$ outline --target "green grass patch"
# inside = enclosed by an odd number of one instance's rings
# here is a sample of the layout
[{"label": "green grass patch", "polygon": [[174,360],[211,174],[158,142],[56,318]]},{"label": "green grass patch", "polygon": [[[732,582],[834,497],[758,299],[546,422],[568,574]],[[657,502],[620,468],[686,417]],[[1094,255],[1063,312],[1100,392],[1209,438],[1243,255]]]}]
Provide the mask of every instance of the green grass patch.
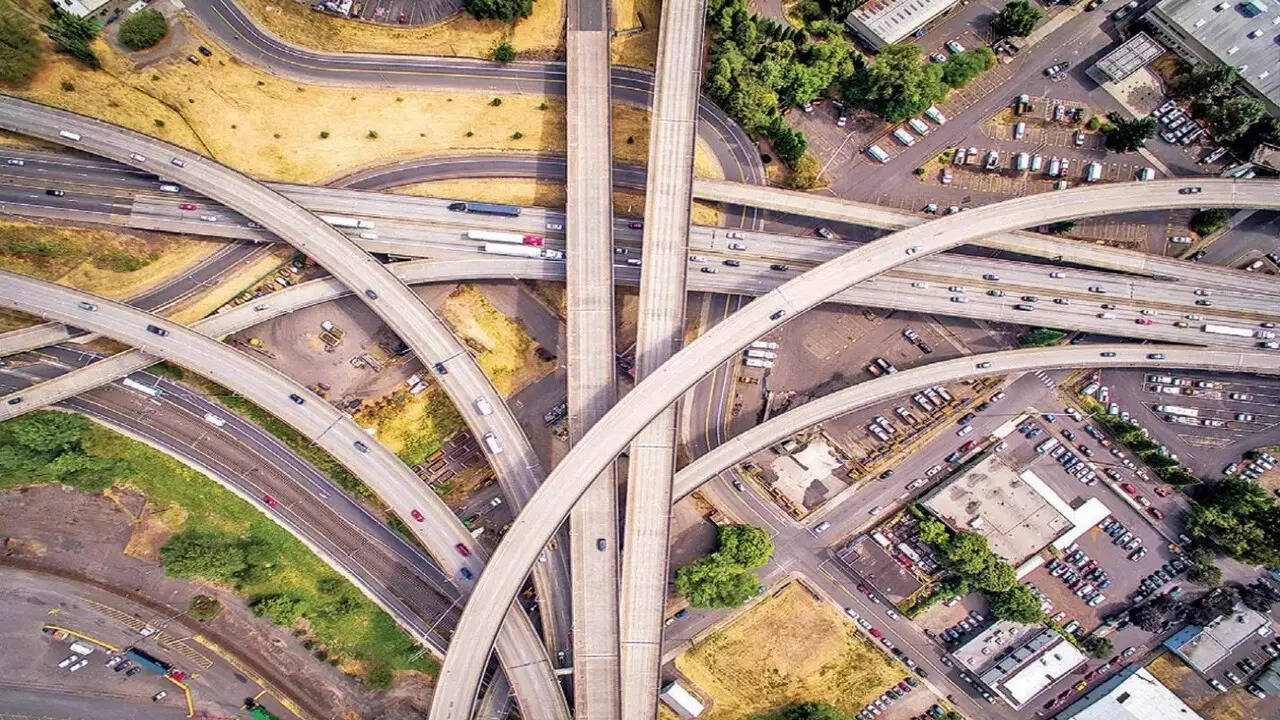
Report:
[{"label": "green grass patch", "polygon": [[199,577],[233,587],[259,614],[291,623],[300,617],[309,623],[315,644],[323,647],[330,661],[348,661],[370,685],[380,685],[390,669],[415,669],[435,673],[438,665],[429,657],[413,659],[417,646],[387,615],[283,528],[216,482],[158,451],[95,424],[77,414],[41,411],[0,424],[0,489],[56,482],[93,493],[115,485],[136,488],[159,510],[176,504],[187,511],[187,518],[161,551],[169,575]]}]

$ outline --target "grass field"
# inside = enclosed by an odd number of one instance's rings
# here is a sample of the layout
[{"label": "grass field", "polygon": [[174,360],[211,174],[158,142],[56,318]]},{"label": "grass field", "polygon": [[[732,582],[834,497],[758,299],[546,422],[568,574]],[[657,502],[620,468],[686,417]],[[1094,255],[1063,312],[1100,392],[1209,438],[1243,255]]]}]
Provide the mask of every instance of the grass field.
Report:
[{"label": "grass field", "polygon": [[[14,453],[0,463],[0,490],[52,481],[59,472],[64,483],[91,490],[103,487],[131,487],[148,496],[149,514],[158,519],[145,545],[161,544],[159,533],[192,529],[254,539],[272,560],[270,571],[249,575],[235,590],[244,597],[286,593],[320,607],[326,599],[316,586],[322,585],[343,596],[347,613],[314,613],[307,617],[316,640],[343,666],[362,667],[384,663],[392,668],[434,670],[435,664],[429,659],[411,660],[415,646],[393,621],[276,523],[210,479],[151,447],[99,426],[77,415],[51,419],[64,414],[41,411],[0,425],[0,434],[13,448],[34,446],[30,437],[59,437],[57,456],[64,459],[74,447],[75,464],[85,469],[69,471],[50,457],[48,444],[42,440],[35,441],[42,448],[19,461]],[[29,438],[25,443],[13,442],[15,436]]]},{"label": "grass field", "polygon": [[618,33],[614,36],[611,45],[613,64],[648,69],[653,69],[656,63],[658,39],[658,30],[661,17],[661,7],[658,0],[618,0],[613,3],[614,27]]},{"label": "grass field", "polygon": [[342,19],[309,10],[307,4],[270,0],[240,0],[239,4],[262,25],[274,34],[292,43],[329,52],[381,52],[488,58],[498,40],[507,39],[520,54],[521,59],[550,58],[564,50],[564,0],[536,0],[530,16],[511,23],[496,21],[477,21],[463,11],[440,23],[424,27],[384,25]]},{"label": "grass field", "polygon": [[1234,687],[1227,683],[1228,692],[1220,693],[1213,689],[1193,670],[1171,653],[1165,652],[1146,666],[1147,670],[1161,682],[1172,690],[1191,708],[1208,720],[1243,720],[1263,717],[1260,701],[1240,687]]},{"label": "grass field", "polygon": [[418,395],[413,395],[404,390],[397,390],[373,403],[365,402],[354,418],[360,426],[377,428],[376,437],[405,463],[411,466],[422,462],[439,449],[445,439],[465,426],[462,419],[444,392],[433,386]]},{"label": "grass field", "polygon": [[480,291],[469,285],[460,285],[447,299],[441,310],[442,316],[462,341],[476,352],[477,362],[502,396],[507,397],[554,369],[554,362],[546,362],[537,358],[534,352],[536,344],[520,325],[503,314],[487,300]]},{"label": "grass field", "polygon": [[73,287],[114,299],[119,299],[143,292],[183,269],[192,265],[216,251],[222,244],[175,235],[159,234],[132,235],[95,227],[83,227],[14,220],[0,220],[0,268]]},{"label": "grass field", "polygon": [[712,703],[707,720],[737,720],[773,710],[784,705],[806,701],[825,702],[851,716],[901,677],[901,673],[832,606],[815,598],[800,582],[791,582],[700,644],[676,658],[676,666]]}]

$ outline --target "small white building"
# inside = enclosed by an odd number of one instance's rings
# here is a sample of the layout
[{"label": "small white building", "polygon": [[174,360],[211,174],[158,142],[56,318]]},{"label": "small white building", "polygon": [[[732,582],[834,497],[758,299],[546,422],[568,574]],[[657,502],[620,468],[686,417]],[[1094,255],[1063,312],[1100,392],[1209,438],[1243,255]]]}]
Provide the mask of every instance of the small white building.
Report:
[{"label": "small white building", "polygon": [[108,0],[54,0],[54,4],[61,9],[70,14],[79,17],[85,17],[97,11],[107,4]]},{"label": "small white building", "polygon": [[700,716],[704,710],[704,704],[675,680],[661,688],[659,697],[662,701],[682,718],[688,719]]},{"label": "small white building", "polygon": [[1056,716],[1054,720],[1203,720],[1202,716],[1192,709],[1143,667],[1135,664],[1124,668],[1064,709]]}]

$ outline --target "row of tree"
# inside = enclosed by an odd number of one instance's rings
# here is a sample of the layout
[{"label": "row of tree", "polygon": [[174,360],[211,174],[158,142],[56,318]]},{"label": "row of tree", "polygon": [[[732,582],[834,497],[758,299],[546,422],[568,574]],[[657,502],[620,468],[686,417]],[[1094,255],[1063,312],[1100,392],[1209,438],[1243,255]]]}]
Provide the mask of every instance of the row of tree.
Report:
[{"label": "row of tree", "polygon": [[1039,601],[1026,586],[1018,583],[1014,568],[991,550],[986,537],[976,532],[964,531],[953,534],[942,522],[934,518],[922,519],[919,525],[919,540],[937,549],[941,565],[950,573],[937,587],[938,595],[962,596],[973,590],[979,590],[986,596],[993,615],[997,618],[1025,623],[1041,622],[1045,617]]},{"label": "row of tree", "polygon": [[1135,424],[1123,420],[1119,417],[1108,414],[1103,406],[1090,398],[1083,398],[1082,403],[1097,423],[1107,428],[1113,436],[1131,450],[1163,480],[1172,484],[1181,486],[1197,484],[1199,480],[1165,452],[1160,449],[1160,445],[1153,441],[1145,429]]},{"label": "row of tree", "polygon": [[774,548],[771,538],[762,529],[746,525],[723,525],[718,528],[718,547],[716,551],[678,569],[675,574],[676,592],[688,600],[691,606],[698,608],[720,608],[740,606],[761,590],[759,578],[751,571],[768,563]]},{"label": "row of tree", "polygon": [[1207,626],[1218,618],[1233,612],[1238,603],[1263,614],[1269,613],[1277,598],[1276,594],[1263,584],[1257,583],[1249,585],[1223,587],[1217,588],[1189,602],[1171,596],[1167,593],[1155,596],[1128,611],[1128,621],[1147,632],[1160,632],[1180,622],[1203,626]]},{"label": "row of tree", "polygon": [[1205,484],[1196,490],[1188,526],[1188,534],[1198,542],[1243,562],[1270,567],[1280,566],[1280,508],[1271,494],[1263,488],[1240,477],[1233,477],[1214,483]]}]

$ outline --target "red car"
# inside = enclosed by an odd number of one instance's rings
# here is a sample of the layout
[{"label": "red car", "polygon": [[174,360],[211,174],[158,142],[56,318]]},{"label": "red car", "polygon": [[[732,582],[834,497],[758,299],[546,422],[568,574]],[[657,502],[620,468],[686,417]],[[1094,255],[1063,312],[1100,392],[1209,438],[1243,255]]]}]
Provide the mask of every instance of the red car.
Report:
[{"label": "red car", "polygon": [[882,632],[875,628],[870,628],[869,632],[872,636],[878,639],[883,639],[883,635]]},{"label": "red car", "polygon": [[870,591],[868,587],[864,584],[859,584],[857,587],[858,590],[864,594],[869,595]]},{"label": "red car", "polygon": [[461,556],[466,557],[470,557],[471,553],[465,544],[459,543],[454,546]]},{"label": "red car", "polygon": [[632,229],[643,229],[643,222],[628,222],[628,227]]},{"label": "red car", "polygon": [[1170,490],[1164,486],[1156,486],[1153,491],[1158,495],[1162,497],[1168,497],[1170,494]]},{"label": "red car", "polygon": [[1152,325],[1153,321],[1147,318],[1137,318],[1134,323],[1141,325]]},{"label": "red car", "polygon": [[1136,487],[1131,484],[1127,483],[1122,483],[1120,486],[1122,490],[1131,495],[1136,495],[1137,493]]},{"label": "red car", "polygon": [[196,205],[189,203],[181,203],[179,206],[181,210],[188,211],[192,211],[196,210]]},{"label": "red car", "polygon": [[1165,516],[1163,512],[1158,509],[1154,507],[1150,507],[1152,508],[1148,508],[1148,512],[1156,519],[1164,519]]},{"label": "red car", "polygon": [[273,508],[277,507],[277,502],[272,496],[268,495],[264,495],[262,499],[264,503]]},{"label": "red car", "polygon": [[418,509],[411,510],[411,515],[416,521],[421,522],[425,522],[425,518]]}]

